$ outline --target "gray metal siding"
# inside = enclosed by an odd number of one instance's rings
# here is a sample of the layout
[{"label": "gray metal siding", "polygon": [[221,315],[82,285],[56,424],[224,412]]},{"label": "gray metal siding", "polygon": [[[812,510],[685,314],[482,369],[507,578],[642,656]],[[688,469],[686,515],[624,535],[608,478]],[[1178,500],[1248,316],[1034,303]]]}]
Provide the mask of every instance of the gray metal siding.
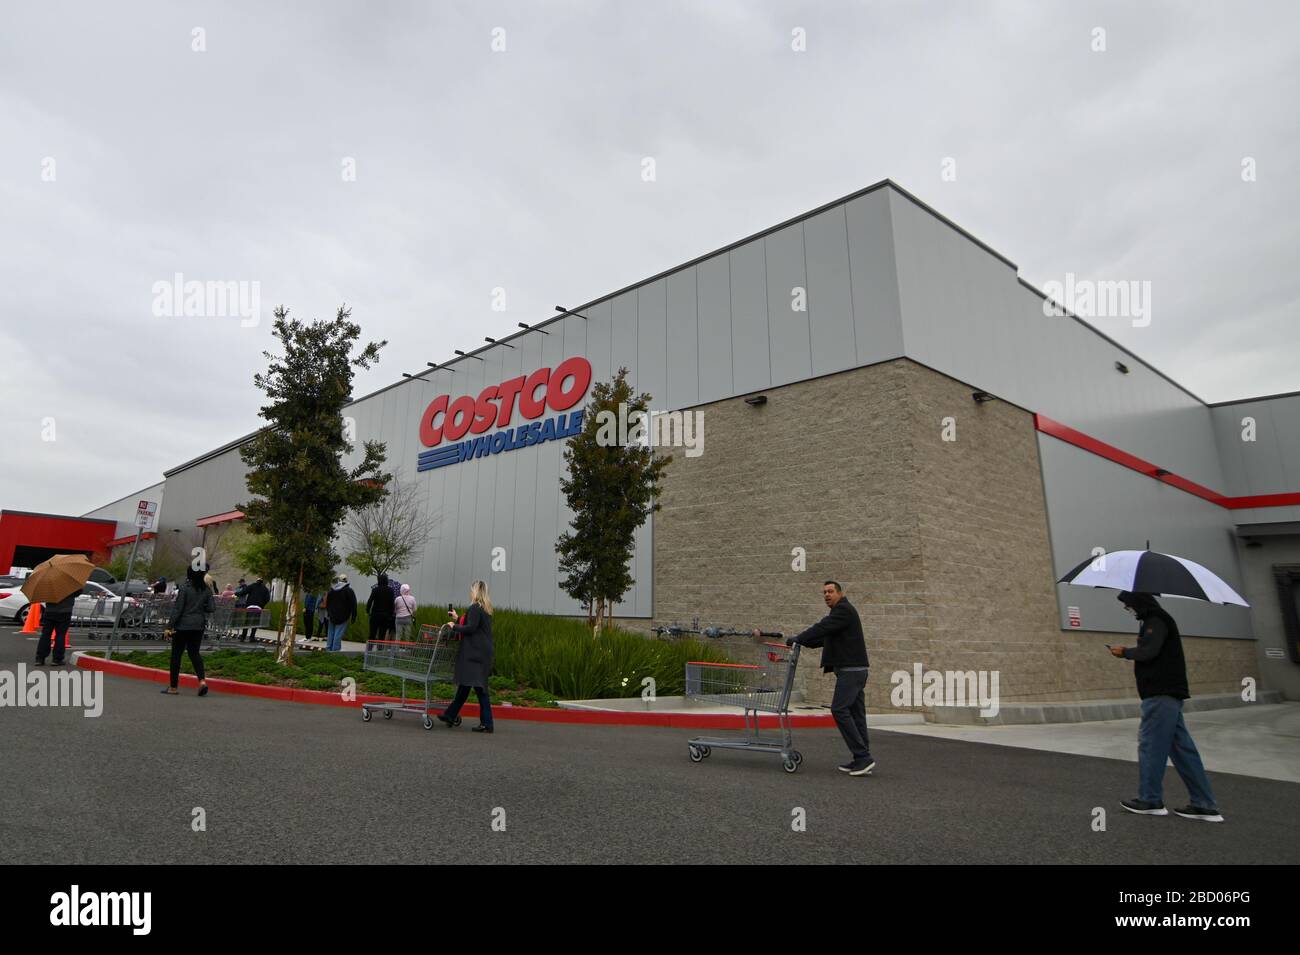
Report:
[{"label": "gray metal siding", "polygon": [[[807,379],[812,375],[811,350],[803,230],[803,224],[799,223],[764,237],[764,244],[771,374],[771,386],[777,386]],[[803,289],[801,310],[796,310],[796,289]]]},{"label": "gray metal siding", "polygon": [[[1152,549],[1192,559],[1218,574],[1240,593],[1245,594],[1234,545],[1232,516],[1228,510],[1044,434],[1038,435],[1054,564],[1058,578],[1091,555],[1095,546],[1110,551],[1144,548],[1149,538]],[[1180,631],[1186,635],[1252,638],[1252,617],[1246,608],[1219,606],[1193,600],[1170,599],[1163,602],[1179,623]],[[1061,626],[1068,629],[1068,606],[1080,607],[1083,630],[1135,633],[1135,621],[1121,610],[1114,591],[1057,584]]]}]

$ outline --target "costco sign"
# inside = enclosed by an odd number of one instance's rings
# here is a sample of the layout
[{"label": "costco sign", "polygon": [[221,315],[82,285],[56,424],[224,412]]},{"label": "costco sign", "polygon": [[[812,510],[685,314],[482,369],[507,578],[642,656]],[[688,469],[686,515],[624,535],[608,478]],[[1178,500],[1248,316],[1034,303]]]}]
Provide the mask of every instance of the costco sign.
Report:
[{"label": "costco sign", "polygon": [[[593,375],[590,362],[582,357],[571,357],[553,368],[543,367],[526,376],[519,376],[485,388],[477,396],[461,395],[453,400],[450,395],[442,395],[432,401],[423,412],[419,427],[421,443],[428,449],[418,456],[417,471],[425,471],[466,460],[569,437],[582,430],[584,414],[583,410],[569,411],[585,397]],[[510,426],[516,412],[525,423],[491,434],[485,432]],[[545,418],[548,410],[560,414]]]}]

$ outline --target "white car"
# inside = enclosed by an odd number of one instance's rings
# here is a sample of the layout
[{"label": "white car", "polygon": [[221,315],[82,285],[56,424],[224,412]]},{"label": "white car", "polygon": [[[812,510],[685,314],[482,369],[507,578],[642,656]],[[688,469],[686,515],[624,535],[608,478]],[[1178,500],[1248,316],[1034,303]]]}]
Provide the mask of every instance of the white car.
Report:
[{"label": "white car", "polygon": [[[117,605],[122,599],[100,584],[88,580],[75,600],[73,612],[73,622],[85,625],[112,624]],[[0,619],[11,620],[20,625],[25,624],[30,605],[20,588],[21,580],[14,587],[0,582]],[[143,609],[135,598],[127,597],[122,613],[122,626],[130,627],[139,625],[144,616]]]}]

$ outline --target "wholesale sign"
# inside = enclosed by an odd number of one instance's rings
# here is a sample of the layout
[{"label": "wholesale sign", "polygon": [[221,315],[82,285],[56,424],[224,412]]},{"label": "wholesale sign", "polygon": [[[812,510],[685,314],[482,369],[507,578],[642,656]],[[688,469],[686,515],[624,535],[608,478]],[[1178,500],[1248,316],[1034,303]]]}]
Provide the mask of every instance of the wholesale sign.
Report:
[{"label": "wholesale sign", "polygon": [[[571,357],[554,368],[543,367],[526,376],[519,376],[485,388],[477,396],[463,395],[454,399],[445,394],[434,399],[423,412],[419,425],[421,443],[429,450],[419,453],[417,468],[420,472],[571,436],[582,431],[584,415],[583,410],[571,411],[585,395],[592,379],[591,363],[583,357]],[[516,412],[525,423],[509,428]],[[493,428],[506,430],[487,435]],[[548,410],[557,414],[547,417]]]}]

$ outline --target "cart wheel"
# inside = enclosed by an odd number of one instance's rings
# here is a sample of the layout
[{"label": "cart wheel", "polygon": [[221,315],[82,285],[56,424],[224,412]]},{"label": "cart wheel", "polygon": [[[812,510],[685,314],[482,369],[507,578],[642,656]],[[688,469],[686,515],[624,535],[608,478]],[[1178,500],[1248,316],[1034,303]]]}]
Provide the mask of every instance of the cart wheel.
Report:
[{"label": "cart wheel", "polygon": [[702,750],[698,747],[694,745],[689,745],[688,749],[689,757],[693,762],[699,762],[704,758]]},{"label": "cart wheel", "polygon": [[363,707],[361,712],[363,721],[367,722],[371,721],[372,717],[372,712],[368,709]]},{"label": "cart wheel", "polygon": [[784,759],[783,766],[784,770],[788,773],[795,773],[799,767],[799,762],[791,758]]},{"label": "cart wheel", "polygon": [[384,718],[389,720],[393,718],[393,712],[390,710],[384,710]]},{"label": "cart wheel", "polygon": [[703,758],[708,758],[711,754],[711,749],[708,745],[704,745],[699,747],[700,752]]},{"label": "cart wheel", "polygon": [[801,763],[803,758],[801,753],[796,750],[791,753],[791,757],[797,765]]},{"label": "cart wheel", "polygon": [[434,723],[432,717],[426,714],[423,720],[423,725],[426,730],[432,730]]}]

